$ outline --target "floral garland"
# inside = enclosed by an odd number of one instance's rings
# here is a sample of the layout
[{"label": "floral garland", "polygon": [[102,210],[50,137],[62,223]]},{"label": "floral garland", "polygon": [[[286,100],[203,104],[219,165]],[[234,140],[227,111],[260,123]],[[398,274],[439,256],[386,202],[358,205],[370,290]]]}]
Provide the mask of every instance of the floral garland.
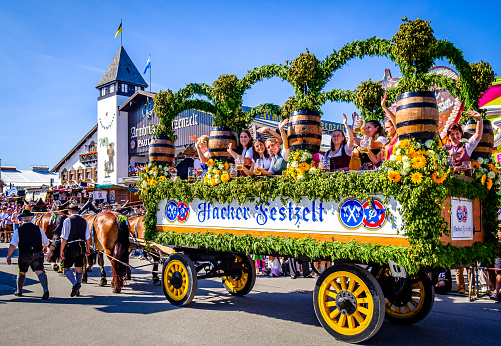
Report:
[{"label": "floral garland", "polygon": [[207,163],[208,169],[203,179],[203,182],[211,185],[212,186],[219,185],[217,184],[228,182],[230,179],[229,169],[230,167],[228,163],[221,160],[217,160],[209,159]]},{"label": "floral garland", "polygon": [[501,177],[498,170],[495,166],[495,161],[492,157],[488,158],[483,158],[481,157],[476,160],[471,160],[472,170],[472,175],[475,181],[479,182],[483,185],[489,190],[492,188],[494,183],[499,184],[501,180]]},{"label": "floral garland", "polygon": [[449,154],[441,144],[437,138],[427,140],[424,145],[420,143],[415,139],[405,139],[397,143],[393,148],[392,154],[389,159],[383,163],[383,168],[387,174],[387,178],[394,183],[413,184],[418,185],[423,183],[427,180],[431,180],[434,184],[442,184],[447,178],[451,170],[447,165],[447,158]]},{"label": "floral garland", "polygon": [[139,172],[140,179],[137,185],[141,190],[141,195],[145,191],[147,187],[153,185],[158,184],[159,180],[163,180],[171,177],[172,174],[176,171],[175,167],[158,165],[150,161],[145,167],[143,171]]},{"label": "floral garland", "polygon": [[287,169],[282,173],[286,176],[294,178],[295,180],[304,178],[314,174],[318,174],[320,171],[316,167],[318,166],[318,162],[314,160],[312,154],[305,150],[299,150],[295,151],[290,151]]}]

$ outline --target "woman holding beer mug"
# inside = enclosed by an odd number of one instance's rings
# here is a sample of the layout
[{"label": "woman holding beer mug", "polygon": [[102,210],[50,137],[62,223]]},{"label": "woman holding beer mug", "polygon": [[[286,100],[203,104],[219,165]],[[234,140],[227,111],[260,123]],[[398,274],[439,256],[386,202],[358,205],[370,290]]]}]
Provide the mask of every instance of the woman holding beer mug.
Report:
[{"label": "woman holding beer mug", "polygon": [[[355,142],[361,149],[362,154],[361,156],[362,166],[359,170],[373,170],[378,167],[370,159],[368,155],[369,149],[375,155],[377,155],[388,141],[388,140],[383,134],[383,128],[379,121],[375,120],[367,121],[364,128],[364,136],[361,138],[354,138]],[[360,126],[360,124],[354,124],[355,128]],[[357,121],[360,122],[361,120]]]},{"label": "woman holding beer mug", "polygon": [[339,130],[335,130],[332,135],[331,139],[330,150],[327,151],[324,156],[324,162],[327,162],[330,171],[343,170],[349,170],[349,166],[351,158],[353,154],[354,138],[353,132],[347,123],[347,118],[345,114],[343,114],[343,122],[348,136],[348,140],[344,135],[343,131]]},{"label": "woman holding beer mug", "polygon": [[[253,163],[252,169],[250,171],[255,175],[272,175],[268,171],[270,167],[271,163],[270,155],[269,154],[262,139],[255,139],[253,145],[253,155],[252,159]],[[259,167],[259,172],[258,170]]]}]

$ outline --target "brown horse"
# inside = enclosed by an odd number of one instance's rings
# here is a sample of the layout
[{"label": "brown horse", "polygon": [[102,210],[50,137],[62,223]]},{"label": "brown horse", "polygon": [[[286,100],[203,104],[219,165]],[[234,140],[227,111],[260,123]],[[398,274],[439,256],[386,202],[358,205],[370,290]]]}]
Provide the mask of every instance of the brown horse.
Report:
[{"label": "brown horse", "polygon": [[[144,241],[145,232],[145,227],[143,221],[145,215],[140,216],[132,216],[129,220],[129,231],[130,237],[134,240],[135,244],[131,244],[131,247],[134,247],[134,249],[143,249],[136,240]],[[160,281],[158,275],[158,265],[159,257],[154,254],[155,253],[150,253],[154,260],[152,272],[152,277],[154,285]]]},{"label": "brown horse", "polygon": [[44,214],[37,214],[35,219],[34,224],[38,226],[43,230],[46,235],[48,239],[52,240],[47,255],[47,261],[53,264],[53,270],[59,270],[58,265],[60,262],[60,238],[63,225],[63,221],[67,218],[66,214],[59,212],[49,212]]},{"label": "brown horse", "polygon": [[[103,286],[107,283],[106,278],[106,273],[104,269],[104,260],[103,251],[107,256],[111,263],[113,280],[113,293],[119,293],[123,287],[127,272],[128,266],[128,250],[129,246],[128,225],[127,220],[117,216],[111,212],[103,211],[96,215],[83,215],[89,225],[91,231],[91,235],[95,249],[99,251],[98,256],[98,261],[101,271],[101,281],[100,285]],[[87,271],[84,271],[84,279],[87,279]]]}]

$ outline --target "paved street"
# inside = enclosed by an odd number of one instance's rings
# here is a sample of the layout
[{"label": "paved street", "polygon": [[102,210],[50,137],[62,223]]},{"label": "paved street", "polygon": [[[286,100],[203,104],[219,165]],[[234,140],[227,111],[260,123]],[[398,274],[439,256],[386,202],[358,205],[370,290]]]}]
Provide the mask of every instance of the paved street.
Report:
[{"label": "paved street", "polygon": [[[336,342],[319,324],[314,313],[312,302],[313,279],[273,278],[258,276],[254,290],[247,297],[234,297],[226,293],[219,280],[200,280],[196,297],[188,307],[178,308],[170,305],[163,295],[161,286],[152,286],[148,271],[149,267],[133,270],[132,278],[121,294],[112,294],[110,287],[98,287],[99,275],[97,268],[91,274],[89,282],[81,288],[82,297],[70,298],[71,286],[65,277],[51,270],[46,264],[51,297],[49,301],[41,301],[42,290],[33,272],[28,273],[23,297],[14,297],[17,257],[13,257],[13,264],[9,267],[5,260],[8,244],[0,244],[0,315],[2,319],[0,345],[41,344],[61,344],[84,345],[100,343],[110,345],[141,343],[146,344],[191,345],[335,345],[344,343]],[[484,299],[468,303],[466,298],[453,295],[437,296],[433,310],[427,318],[413,326],[401,326],[385,321],[379,333],[366,344],[381,345],[467,344],[497,345],[501,339],[501,304]],[[130,262],[135,267],[145,262],[134,259]],[[108,276],[112,272],[107,261]]]}]

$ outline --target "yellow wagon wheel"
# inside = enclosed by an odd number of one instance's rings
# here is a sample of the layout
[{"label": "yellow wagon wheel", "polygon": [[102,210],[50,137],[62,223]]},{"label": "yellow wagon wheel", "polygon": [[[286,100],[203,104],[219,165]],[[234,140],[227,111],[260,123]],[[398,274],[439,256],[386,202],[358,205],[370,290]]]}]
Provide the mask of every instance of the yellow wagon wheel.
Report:
[{"label": "yellow wagon wheel", "polygon": [[252,289],[255,283],[256,276],[255,265],[253,260],[249,256],[241,255],[235,255],[235,259],[234,263],[239,267],[235,269],[232,275],[222,277],[222,281],[223,285],[228,292],[233,295],[238,296],[243,296],[249,293]]},{"label": "yellow wagon wheel", "polygon": [[404,279],[396,279],[389,276],[389,269],[384,268],[377,276],[380,283],[384,290],[385,296],[386,318],[392,322],[402,324],[413,324],[418,322],[427,316],[433,307],[435,296],[433,285],[425,273],[421,272]]},{"label": "yellow wagon wheel", "polygon": [[371,273],[360,267],[352,264],[340,264],[329,268],[323,272],[317,281],[314,292],[314,307],[318,320],[326,330],[338,340],[353,343],[361,342],[370,338],[376,334],[383,323],[385,310],[383,293],[377,281]]},{"label": "yellow wagon wheel", "polygon": [[179,306],[184,306],[190,303],[194,297],[196,292],[198,283],[197,278],[197,273],[193,263],[190,258],[182,254],[177,253],[170,256],[164,264],[162,274],[162,285],[165,296],[171,304]]}]

